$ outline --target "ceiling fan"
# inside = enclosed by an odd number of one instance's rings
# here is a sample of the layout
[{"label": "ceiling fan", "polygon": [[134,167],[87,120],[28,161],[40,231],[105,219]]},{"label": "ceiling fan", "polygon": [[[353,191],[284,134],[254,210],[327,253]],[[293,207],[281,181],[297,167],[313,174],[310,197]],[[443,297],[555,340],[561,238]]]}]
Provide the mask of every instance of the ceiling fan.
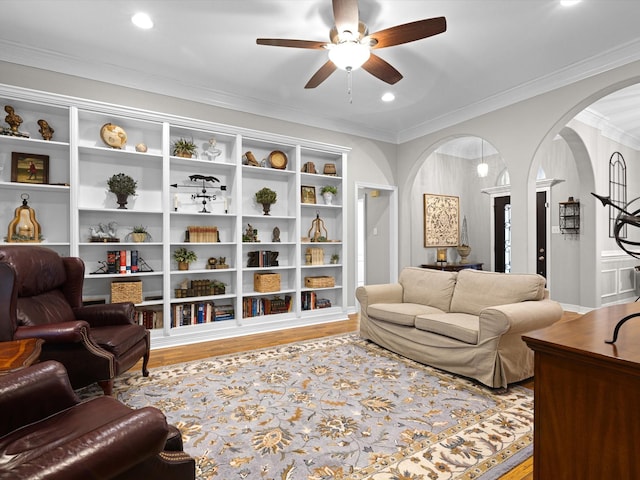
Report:
[{"label": "ceiling fan", "polygon": [[367,25],[359,20],[358,5],[357,0],[332,0],[335,25],[330,31],[330,42],[287,39],[278,39],[258,38],[255,43],[263,45],[310,49],[328,49],[329,59],[311,78],[304,88],[315,88],[325,80],[338,68],[349,72],[361,67],[372,75],[389,84],[394,84],[403,78],[402,74],[387,62],[370,51],[411,42],[442,33],[446,30],[446,19],[442,17],[421,20],[392,27],[369,34]]}]

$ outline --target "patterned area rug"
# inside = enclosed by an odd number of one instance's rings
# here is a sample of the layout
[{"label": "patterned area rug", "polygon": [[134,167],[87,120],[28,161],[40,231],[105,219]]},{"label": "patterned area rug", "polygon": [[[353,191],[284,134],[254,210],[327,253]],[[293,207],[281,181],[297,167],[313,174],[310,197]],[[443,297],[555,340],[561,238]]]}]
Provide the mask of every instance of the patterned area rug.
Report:
[{"label": "patterned area rug", "polygon": [[152,405],[162,410],[170,422],[179,427],[185,440],[185,451],[197,458],[198,480],[215,479],[343,480],[347,479],[406,480],[496,479],[532,454],[533,430],[533,392],[523,387],[513,387],[497,393],[474,383],[419,364],[384,350],[352,334],[154,369],[148,379],[133,371],[116,381],[115,396],[132,407]]}]

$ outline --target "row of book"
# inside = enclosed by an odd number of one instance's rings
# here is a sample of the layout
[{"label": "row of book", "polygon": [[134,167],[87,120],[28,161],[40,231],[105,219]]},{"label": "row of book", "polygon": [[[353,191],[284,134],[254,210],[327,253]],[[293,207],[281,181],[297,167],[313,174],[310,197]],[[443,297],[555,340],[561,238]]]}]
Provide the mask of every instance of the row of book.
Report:
[{"label": "row of book", "polygon": [[302,310],[311,310],[331,307],[332,305],[330,300],[325,298],[318,298],[316,292],[310,291],[306,292],[301,292],[301,304]]},{"label": "row of book", "polygon": [[139,272],[139,257],[138,250],[109,250],[107,253],[107,273],[116,274],[130,274]]},{"label": "row of book", "polygon": [[283,298],[276,296],[272,298],[262,297],[247,297],[243,298],[243,318],[274,314],[291,312],[293,302],[291,296],[288,295]]},{"label": "row of book", "polygon": [[171,326],[174,327],[207,323],[218,321],[230,320],[235,318],[234,309],[233,305],[227,304],[217,304],[213,302],[196,302],[192,303],[173,304],[171,314]]},{"label": "row of book", "polygon": [[164,323],[163,320],[163,314],[162,310],[156,309],[136,309],[136,319],[138,324],[143,326],[148,329],[163,328]]}]

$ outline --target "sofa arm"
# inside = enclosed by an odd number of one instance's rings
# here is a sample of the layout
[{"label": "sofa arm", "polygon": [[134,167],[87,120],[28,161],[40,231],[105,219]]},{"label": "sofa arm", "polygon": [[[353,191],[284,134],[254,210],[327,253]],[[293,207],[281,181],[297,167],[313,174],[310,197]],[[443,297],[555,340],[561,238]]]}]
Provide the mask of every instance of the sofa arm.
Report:
[{"label": "sofa arm", "polygon": [[18,327],[14,335],[14,339],[37,338],[41,338],[47,343],[83,343],[88,336],[88,331],[89,327],[88,322],[77,320],[76,321],[62,322],[38,325],[26,326],[22,326]]},{"label": "sofa arm", "polygon": [[527,301],[490,307],[483,309],[480,314],[479,337],[479,342],[507,333],[512,334],[523,333],[546,327],[561,319],[563,312],[562,307],[555,301],[545,299],[537,301]]},{"label": "sofa arm", "polygon": [[54,361],[46,361],[35,365],[0,377],[0,437],[23,426],[33,423],[72,406],[80,401],[71,386],[64,365]]},{"label": "sofa arm", "polygon": [[111,304],[89,305],[76,308],[73,309],[74,314],[77,319],[86,321],[93,327],[97,327],[113,325],[134,324],[135,308],[134,303],[126,302]]},{"label": "sofa arm", "polygon": [[402,285],[398,283],[392,284],[380,284],[361,286],[356,289],[356,297],[360,304],[363,312],[366,312],[369,305],[380,303],[402,303],[403,299],[403,289]]}]

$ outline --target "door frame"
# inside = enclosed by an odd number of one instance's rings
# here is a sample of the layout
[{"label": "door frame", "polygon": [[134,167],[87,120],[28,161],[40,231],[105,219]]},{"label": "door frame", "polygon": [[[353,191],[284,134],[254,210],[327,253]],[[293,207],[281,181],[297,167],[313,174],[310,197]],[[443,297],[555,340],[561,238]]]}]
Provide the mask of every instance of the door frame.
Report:
[{"label": "door frame", "polygon": [[[547,288],[550,288],[550,281],[552,265],[551,257],[553,253],[550,248],[551,242],[551,208],[548,206],[551,205],[551,188],[555,185],[565,180],[551,178],[551,179],[536,180],[536,193],[540,191],[546,191],[547,204],[546,213],[546,239],[547,249],[546,253],[547,261]],[[493,234],[495,230],[495,213],[493,207],[495,197],[511,195],[511,185],[482,188],[482,192],[491,196],[490,205],[490,223],[491,241],[490,250],[491,254],[490,265],[495,265],[495,238]]]},{"label": "door frame", "polygon": [[397,186],[376,184],[372,183],[355,181],[354,198],[355,235],[354,260],[354,288],[357,288],[359,279],[357,261],[360,253],[366,253],[366,237],[362,239],[365,246],[365,252],[359,252],[361,236],[358,226],[360,222],[366,220],[366,211],[364,220],[360,218],[358,206],[359,196],[367,190],[377,190],[384,191],[389,193],[389,241],[390,248],[389,257],[389,282],[394,283],[397,281],[399,272],[398,268],[399,246],[398,190]]}]

